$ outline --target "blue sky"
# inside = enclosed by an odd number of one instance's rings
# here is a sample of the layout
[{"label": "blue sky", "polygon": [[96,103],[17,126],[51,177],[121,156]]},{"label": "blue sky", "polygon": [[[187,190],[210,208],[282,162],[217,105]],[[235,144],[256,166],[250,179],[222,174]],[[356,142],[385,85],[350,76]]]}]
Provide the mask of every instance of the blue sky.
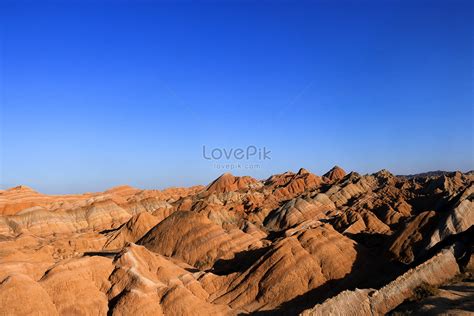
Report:
[{"label": "blue sky", "polygon": [[[98,191],[120,184],[128,184],[142,188],[158,188],[206,184],[226,170],[216,169],[215,162],[202,158],[202,147],[231,149],[253,145],[271,150],[271,160],[229,161],[243,163],[243,168],[231,172],[265,178],[271,174],[304,167],[320,175],[336,164],[348,170],[369,173],[385,168],[399,175],[438,169],[451,170],[474,170],[473,117],[473,1],[447,1],[404,1],[222,2],[108,1],[2,1],[0,5],[1,52],[1,182],[3,188],[24,184],[46,193]],[[259,164],[259,169],[244,169],[251,164]]]}]

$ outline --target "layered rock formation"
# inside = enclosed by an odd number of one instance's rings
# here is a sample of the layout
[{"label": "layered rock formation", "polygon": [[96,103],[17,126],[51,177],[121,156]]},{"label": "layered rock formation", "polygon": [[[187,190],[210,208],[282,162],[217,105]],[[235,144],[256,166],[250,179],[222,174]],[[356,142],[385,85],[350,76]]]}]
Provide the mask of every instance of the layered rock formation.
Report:
[{"label": "layered rock formation", "polygon": [[275,175],[263,180],[225,174],[206,186],[157,190],[142,190],[126,186],[115,187],[104,192],[57,196],[45,195],[23,186],[0,191],[0,310],[6,315],[67,315],[72,314],[93,315],[233,315],[257,312],[273,314],[344,314],[377,315],[389,312],[413,294],[415,288],[421,284],[439,285],[473,264],[471,232],[474,221],[474,175],[448,172],[410,176],[395,176],[385,170],[369,175],[362,175],[335,167],[320,177],[305,169]]},{"label": "layered rock formation", "polygon": [[434,285],[439,285],[453,278],[453,277],[460,272],[453,253],[454,249],[445,249],[435,257],[415,268],[410,270],[385,286],[378,290],[369,289],[350,291],[345,291],[321,304],[315,306],[314,308],[304,311],[301,315],[321,316],[326,315],[383,315],[392,310],[413,295],[413,291],[419,286],[423,284]]}]

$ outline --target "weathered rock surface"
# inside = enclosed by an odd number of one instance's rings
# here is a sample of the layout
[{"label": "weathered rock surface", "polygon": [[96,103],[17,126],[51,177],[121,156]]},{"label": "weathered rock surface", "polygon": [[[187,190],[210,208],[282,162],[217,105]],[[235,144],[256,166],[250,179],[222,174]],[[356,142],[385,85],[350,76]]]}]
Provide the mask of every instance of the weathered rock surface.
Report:
[{"label": "weathered rock surface", "polygon": [[244,176],[246,177],[235,177],[229,173],[225,173],[214,181],[207,188],[208,193],[220,193],[236,191],[244,189],[248,189],[252,187],[257,185],[258,181],[250,177]]},{"label": "weathered rock surface", "polygon": [[0,305],[2,308],[2,312],[6,315],[59,315],[56,307],[46,291],[43,287],[26,275],[18,274],[13,274],[0,281]]},{"label": "weathered rock surface", "polygon": [[306,200],[301,198],[297,198],[289,201],[284,204],[279,208],[269,214],[263,224],[270,230],[282,230],[287,229],[310,219],[321,219],[326,217],[326,213],[333,208],[315,200]]},{"label": "weathered rock surface", "polygon": [[207,218],[207,217],[199,213],[193,212],[183,212],[179,211],[174,213],[152,229],[138,242],[140,244],[153,251],[162,255],[180,259],[189,264],[195,266],[202,268],[209,268],[217,259],[221,258],[225,259],[232,258],[236,252],[246,250],[251,244],[258,244],[258,240],[251,235],[243,232],[236,228],[227,231]]},{"label": "weathered rock surface", "polygon": [[432,247],[449,236],[457,234],[467,230],[474,224],[474,185],[471,184],[468,188],[464,190],[456,200],[453,208],[441,215],[441,219],[430,239],[428,248]]},{"label": "weathered rock surface", "polygon": [[110,249],[119,249],[123,247],[127,242],[137,242],[141,238],[152,228],[160,221],[158,217],[146,212],[143,212],[133,216],[128,222],[127,222],[118,229],[107,234],[107,241],[103,248]]},{"label": "weathered rock surface", "polygon": [[[297,173],[287,172],[262,180],[225,174],[206,186],[160,190],[142,190],[127,186],[119,186],[103,192],[58,196],[42,194],[24,186],[0,191],[0,314],[11,315],[37,314],[42,315],[233,315],[257,312],[276,314],[326,314],[379,315],[389,312],[413,294],[413,289],[423,283],[439,285],[458,272],[458,262],[464,270],[473,266],[472,245],[474,174],[456,172],[430,173],[414,176],[396,176],[384,170],[366,176],[335,167],[321,177],[302,168]],[[454,308],[457,313],[463,313],[467,305]]]},{"label": "weathered rock surface", "polygon": [[473,294],[474,282],[471,277],[460,281],[448,282],[448,284],[443,285],[438,288],[433,295],[420,299],[414,299],[405,303],[404,303],[391,312],[390,315],[404,314],[419,315],[460,315],[465,316],[474,314],[474,292]]},{"label": "weathered rock surface", "polygon": [[435,285],[439,285],[453,278],[459,271],[452,249],[446,249],[431,259],[417,267],[410,270],[385,286],[378,290],[371,289],[367,289],[343,292],[338,295],[311,309],[305,311],[300,315],[311,315],[313,316],[322,315],[383,315],[390,311],[402,303],[406,299],[412,296],[415,288],[423,284]]},{"label": "weathered rock surface", "polygon": [[334,166],[333,168],[323,175],[323,177],[328,179],[330,181],[336,181],[341,179],[345,177],[346,176],[346,172],[341,168],[338,166]]},{"label": "weathered rock surface", "polygon": [[108,291],[109,299],[114,302],[112,315],[151,314],[166,315],[170,314],[185,315],[220,315],[233,314],[228,306],[209,303],[209,295],[195,278],[200,275],[189,272],[189,266],[177,264],[170,260],[160,255],[152,253],[143,247],[129,243],[115,259],[115,269],[109,278],[113,285]]}]

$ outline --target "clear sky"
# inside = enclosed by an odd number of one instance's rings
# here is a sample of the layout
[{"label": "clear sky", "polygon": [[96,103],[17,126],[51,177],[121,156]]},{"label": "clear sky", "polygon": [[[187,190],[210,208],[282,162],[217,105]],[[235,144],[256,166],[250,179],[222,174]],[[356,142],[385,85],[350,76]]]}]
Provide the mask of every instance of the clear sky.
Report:
[{"label": "clear sky", "polygon": [[[347,170],[369,173],[385,168],[399,175],[433,170],[474,170],[473,117],[473,1],[374,1],[252,2],[222,1],[218,2],[96,1],[3,1],[0,5],[1,42],[0,60],[1,64],[1,188],[24,184],[46,193],[67,193],[102,190],[120,184],[128,184],[142,188],[159,188],[207,183],[225,171],[216,167],[215,163],[241,162],[243,168],[230,172],[264,178],[271,174],[304,167],[320,175],[336,164]],[[203,156],[203,145],[209,150],[219,147],[229,149],[253,145],[271,150],[270,160],[206,160]],[[256,164],[259,168],[245,169]]]}]

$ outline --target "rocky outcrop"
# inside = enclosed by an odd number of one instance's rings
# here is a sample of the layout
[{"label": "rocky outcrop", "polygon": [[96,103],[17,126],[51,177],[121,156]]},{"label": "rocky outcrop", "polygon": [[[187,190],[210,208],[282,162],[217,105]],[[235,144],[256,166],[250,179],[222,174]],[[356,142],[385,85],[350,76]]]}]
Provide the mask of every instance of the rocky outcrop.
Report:
[{"label": "rocky outcrop", "polygon": [[0,234],[7,235],[18,235],[19,233],[26,232],[41,236],[45,236],[53,234],[61,234],[78,232],[88,230],[98,231],[105,230],[117,227],[128,220],[132,216],[125,210],[112,201],[107,200],[95,202],[83,208],[61,211],[36,210],[30,211],[24,211],[11,216],[0,218]]},{"label": "rocky outcrop", "polygon": [[87,314],[93,311],[100,315],[105,315],[108,310],[108,299],[106,293],[111,285],[108,279],[114,268],[111,259],[97,256],[74,259],[63,263],[52,268],[42,277],[39,283],[47,292],[57,310],[60,315],[71,314]]},{"label": "rocky outcrop", "polygon": [[325,178],[330,181],[336,181],[341,179],[345,177],[346,176],[346,172],[341,168],[338,166],[334,166],[333,168],[323,175],[323,178]]},{"label": "rocky outcrop", "polygon": [[443,214],[441,214],[441,219],[435,230],[429,240],[428,249],[450,236],[456,234],[463,232],[467,230],[474,225],[474,184],[465,189],[456,200],[455,205],[450,211]]},{"label": "rocky outcrop", "polygon": [[222,258],[227,259],[233,257],[235,253],[247,249],[251,245],[258,245],[258,240],[251,235],[245,233],[236,228],[226,231],[220,226],[216,224],[203,215],[195,212],[175,212],[152,229],[139,241],[139,244],[144,246],[148,249],[157,253],[175,258],[180,259],[189,264],[201,268],[209,268],[217,259]]},{"label": "rocky outcrop", "polygon": [[375,185],[375,179],[372,177],[361,177],[355,174],[351,174],[345,181],[339,184],[333,186],[325,193],[334,203],[337,208],[346,204],[352,199],[371,190]]},{"label": "rocky outcrop", "polygon": [[231,275],[221,295],[218,293],[215,302],[228,305],[235,309],[243,309],[247,311],[272,309],[284,302],[288,301],[321,285],[330,280],[341,279],[353,270],[357,255],[357,247],[354,241],[337,233],[330,225],[316,221],[312,221],[291,231],[287,237],[277,242],[261,257],[245,271],[237,275]]},{"label": "rocky outcrop", "polygon": [[119,249],[129,242],[137,242],[141,238],[152,228],[160,221],[159,218],[146,212],[142,212],[134,216],[126,223],[116,230],[106,234],[107,236],[107,241],[104,246],[104,248],[109,249]]},{"label": "rocky outcrop", "polygon": [[277,231],[287,229],[310,219],[321,219],[326,217],[326,213],[333,208],[315,200],[307,200],[300,198],[296,198],[285,203],[279,208],[270,213],[265,219],[264,224],[269,230]]},{"label": "rocky outcrop", "polygon": [[273,190],[274,190],[274,196],[279,199],[282,200],[290,198],[302,193],[308,190],[313,189],[321,185],[323,181],[320,177],[317,176],[303,168],[302,168],[295,174],[291,172],[287,172],[283,174],[275,175],[266,180],[265,185]]},{"label": "rocky outcrop", "polygon": [[46,290],[36,282],[26,275],[18,274],[14,274],[0,280],[0,305],[5,315],[59,315],[56,307],[49,296]]},{"label": "rocky outcrop", "polygon": [[[421,298],[410,300],[404,303],[391,312],[392,315],[400,314],[417,315],[444,315],[471,316],[474,310],[474,303],[472,290],[474,286],[474,282],[471,277],[467,274],[458,276],[453,280],[441,286],[432,292],[431,295],[425,298]],[[461,280],[455,280],[459,278]]]},{"label": "rocky outcrop", "polygon": [[104,192],[57,196],[45,195],[23,186],[0,191],[0,314],[15,315],[31,314],[50,315],[76,314],[121,315],[140,314],[175,315],[234,315],[247,313],[296,314],[315,306],[305,313],[378,315],[386,313],[412,294],[420,283],[439,284],[458,271],[451,250],[436,254],[441,248],[456,243],[456,254],[463,271],[473,266],[471,233],[473,221],[473,174],[454,173],[411,177],[394,176],[385,169],[367,176],[334,168],[321,178],[302,168],[297,173],[289,172],[272,176],[264,181],[224,174],[207,186],[158,190],[142,190],[127,186],[116,187]]},{"label": "rocky outcrop", "polygon": [[206,189],[207,192],[212,193],[222,193],[236,191],[244,189],[248,189],[253,187],[258,186],[258,181],[252,178],[247,176],[241,177],[236,177],[229,173],[225,173],[218,178],[209,185]]},{"label": "rocky outcrop", "polygon": [[320,304],[309,310],[304,311],[301,315],[359,315],[363,316],[370,315],[383,315],[395,308],[405,300],[413,295],[414,289],[424,283],[431,285],[439,285],[449,280],[459,273],[459,269],[452,248],[444,250],[426,262],[407,272],[379,290],[369,289],[350,291],[346,291]]},{"label": "rocky outcrop", "polygon": [[151,252],[144,248],[133,244],[128,244],[115,259],[115,269],[109,278],[113,285],[108,292],[109,300],[115,303],[109,312],[113,315],[135,314],[152,315],[167,315],[171,314],[184,315],[224,315],[235,314],[228,306],[209,303],[209,295],[196,279],[197,275],[187,271],[185,267],[181,266],[162,256]]},{"label": "rocky outcrop", "polygon": [[390,245],[388,251],[392,256],[400,261],[408,264],[415,260],[415,255],[421,253],[419,252],[429,241],[428,237],[432,229],[432,225],[436,222],[436,212],[432,211],[427,211],[419,214],[412,220],[406,223],[406,225],[400,229],[398,233],[394,237]]}]

